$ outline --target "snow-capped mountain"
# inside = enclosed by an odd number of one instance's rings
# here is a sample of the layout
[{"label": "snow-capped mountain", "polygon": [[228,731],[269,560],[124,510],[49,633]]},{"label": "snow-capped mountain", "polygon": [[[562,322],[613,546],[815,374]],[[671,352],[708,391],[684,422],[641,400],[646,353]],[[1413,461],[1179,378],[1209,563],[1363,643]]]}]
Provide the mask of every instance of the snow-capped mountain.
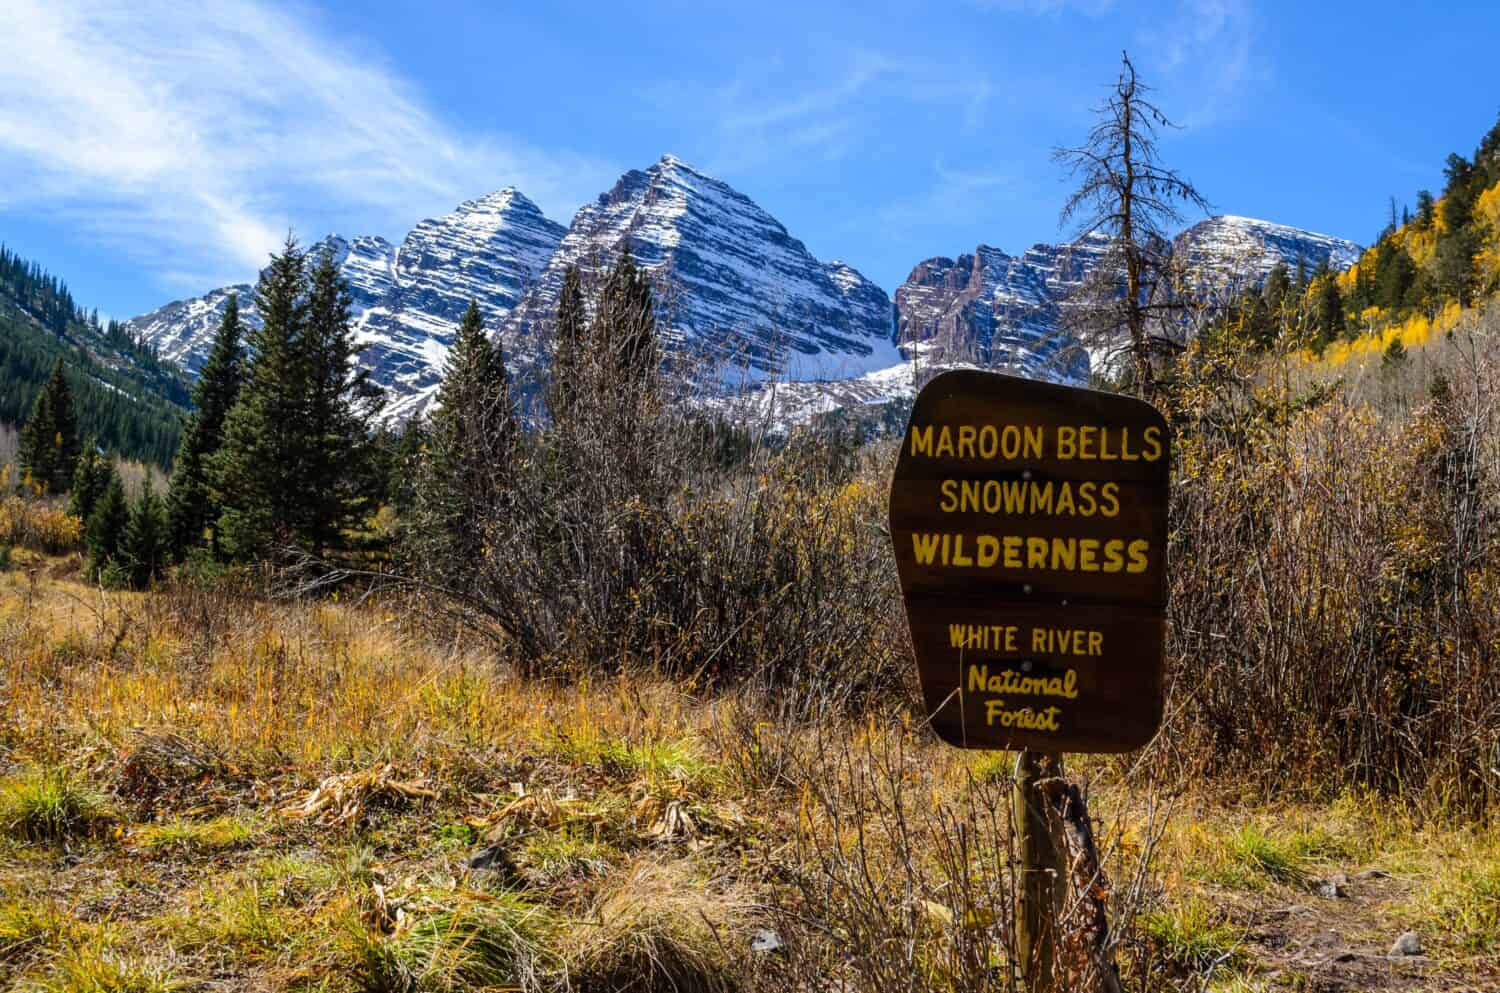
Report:
[{"label": "snow-capped mountain", "polygon": [[[420,409],[436,388],[447,351],[470,299],[476,300],[490,327],[499,327],[554,252],[565,231],[518,191],[509,188],[465,203],[448,215],[419,223],[397,248],[378,236],[346,240],[334,234],[310,247],[312,253],[330,245],[353,298],[356,335],[367,347],[361,359],[388,393],[387,413],[400,419]],[[251,284],[242,284],[212,291],[200,298],[175,302],[128,322],[129,329],[157,346],[163,355],[196,373],[203,363],[230,293],[239,294],[242,319],[252,325],[259,323]]]},{"label": "snow-capped mountain", "polygon": [[986,245],[955,259],[939,257],[920,262],[896,292],[897,340],[904,350],[933,364],[970,363],[1023,375],[1072,383],[1088,379],[1087,359],[1060,330],[1059,304],[1097,264],[1109,244],[1104,236],[1094,236],[1070,245],[1035,245],[1017,257]]},{"label": "snow-capped mountain", "polygon": [[[853,376],[901,362],[892,337],[893,310],[885,292],[843,261],[819,262],[779,223],[746,196],[669,155],[646,170],[629,172],[607,193],[581,209],[566,230],[513,188],[464,203],[454,213],[416,225],[397,250],[381,238],[329,239],[354,297],[357,335],[368,347],[361,358],[388,395],[387,413],[399,419],[423,409],[435,390],[448,348],[470,297],[477,300],[489,327],[503,330],[506,353],[519,364],[544,364],[551,320],[566,267],[575,262],[599,279],[627,244],[640,265],[655,275],[663,292],[666,345],[710,362],[723,361],[730,378],[782,376],[798,379]],[[240,284],[166,306],[128,322],[131,329],[194,373],[202,365],[229,294],[239,293],[243,319],[258,322],[251,285]]]},{"label": "snow-capped mountain", "polygon": [[[503,332],[505,351],[515,367],[544,368],[557,300],[566,268],[577,263],[596,286],[625,246],[655,278],[661,294],[664,344],[679,355],[724,365],[718,387],[706,387],[728,398],[749,379],[753,408],[780,423],[843,406],[864,406],[911,395],[914,369],[971,365],[1073,383],[1087,380],[1090,359],[1060,328],[1064,300],[1102,260],[1109,243],[1100,235],[1061,245],[1038,244],[1015,256],[985,244],[957,258],[936,257],[920,262],[892,298],[847,263],[818,261],[785,227],[742,193],[668,155],[646,169],[626,172],[609,192],[581,208],[565,230],[512,187],[462,204],[450,214],[418,223],[398,248],[380,237],[329,237],[311,248],[331,247],[353,296],[357,335],[368,347],[361,358],[388,394],[387,414],[400,420],[424,409],[435,392],[450,343],[470,298],[477,300],[489,327]],[[1262,281],[1277,263],[1347,268],[1361,251],[1350,242],[1273,223],[1225,214],[1192,226],[1175,239],[1173,249],[1207,279]],[[126,325],[192,373],[201,367],[229,295],[238,292],[244,320],[258,323],[251,285],[241,284],[169,304]]]},{"label": "snow-capped mountain", "polygon": [[1363,248],[1350,241],[1257,219],[1232,215],[1219,215],[1194,224],[1174,238],[1174,253],[1183,258],[1189,271],[1221,284],[1262,282],[1277,264],[1284,264],[1294,273],[1300,261],[1309,274],[1325,263],[1336,272],[1347,269],[1359,259]]},{"label": "snow-capped mountain", "polygon": [[[895,294],[898,342],[905,352],[937,365],[961,362],[1066,382],[1087,380],[1089,363],[1060,327],[1063,301],[1102,260],[1109,244],[1106,236],[1096,234],[1069,245],[1036,244],[1018,257],[985,245],[955,259],[940,257],[920,262]],[[1200,279],[1222,283],[1259,284],[1279,262],[1294,270],[1300,259],[1310,273],[1324,262],[1339,271],[1357,262],[1361,249],[1354,243],[1274,223],[1223,214],[1197,223],[1174,238],[1173,250]]]},{"label": "snow-capped mountain", "polygon": [[797,379],[855,375],[900,361],[892,343],[892,310],[886,293],[844,262],[820,262],[776,220],[743,194],[668,154],[648,169],[628,171],[609,192],[581,208],[536,286],[509,318],[508,340],[544,339],[554,312],[568,266],[578,264],[587,282],[600,280],[627,244],[638,264],[653,274],[666,301],[664,334],[669,346],[758,374]]}]

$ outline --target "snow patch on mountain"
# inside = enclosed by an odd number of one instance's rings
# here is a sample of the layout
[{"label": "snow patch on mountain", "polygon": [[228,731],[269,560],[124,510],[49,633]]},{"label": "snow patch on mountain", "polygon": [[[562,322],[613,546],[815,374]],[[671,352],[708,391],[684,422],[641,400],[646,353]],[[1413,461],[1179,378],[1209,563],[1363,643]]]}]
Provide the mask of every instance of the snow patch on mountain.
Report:
[{"label": "snow patch on mountain", "polygon": [[821,263],[775,219],[738,191],[668,154],[648,169],[628,171],[611,190],[580,209],[535,288],[511,316],[508,337],[542,351],[567,268],[578,264],[587,284],[598,285],[624,248],[657,280],[663,302],[663,337],[670,349],[689,350],[696,358],[761,375],[795,379],[858,374],[900,361],[892,341],[892,313],[887,295],[845,262]]}]

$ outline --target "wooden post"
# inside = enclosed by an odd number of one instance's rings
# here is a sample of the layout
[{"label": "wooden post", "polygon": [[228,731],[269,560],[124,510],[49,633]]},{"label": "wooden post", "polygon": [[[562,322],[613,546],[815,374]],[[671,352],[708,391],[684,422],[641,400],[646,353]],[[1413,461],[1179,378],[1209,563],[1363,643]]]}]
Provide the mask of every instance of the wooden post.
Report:
[{"label": "wooden post", "polygon": [[1026,993],[1053,993],[1055,938],[1059,889],[1057,845],[1052,837],[1046,802],[1040,783],[1043,778],[1062,775],[1062,755],[1027,751],[1018,752],[1014,781],[1013,819],[1020,862],[1020,877],[1017,881],[1017,905],[1014,911],[1015,950]]}]

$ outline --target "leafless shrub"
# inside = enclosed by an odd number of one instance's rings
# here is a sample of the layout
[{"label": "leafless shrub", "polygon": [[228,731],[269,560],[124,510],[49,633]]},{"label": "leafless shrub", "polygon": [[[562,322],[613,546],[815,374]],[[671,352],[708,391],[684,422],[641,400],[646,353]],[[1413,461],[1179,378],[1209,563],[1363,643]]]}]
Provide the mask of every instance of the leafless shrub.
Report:
[{"label": "leafless shrub", "polygon": [[[1269,789],[1284,790],[1290,783],[1325,794],[1354,783],[1428,799],[1438,809],[1483,809],[1500,796],[1500,668],[1493,653],[1500,625],[1494,592],[1500,585],[1495,543],[1500,451],[1496,446],[1496,364],[1485,349],[1454,341],[1441,344],[1426,396],[1409,409],[1390,410],[1329,382],[1265,372],[1229,346],[1202,345],[1191,354],[1171,404],[1179,429],[1179,467],[1174,487],[1169,650],[1170,690],[1177,721],[1160,743],[1193,767],[1246,774]],[[1492,320],[1474,333],[1487,342],[1496,331]]]}]

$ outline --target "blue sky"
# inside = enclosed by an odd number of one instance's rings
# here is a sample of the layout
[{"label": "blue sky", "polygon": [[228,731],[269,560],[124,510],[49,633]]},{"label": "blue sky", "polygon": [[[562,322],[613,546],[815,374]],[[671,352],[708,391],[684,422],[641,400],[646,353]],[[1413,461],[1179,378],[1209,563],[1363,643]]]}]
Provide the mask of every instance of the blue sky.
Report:
[{"label": "blue sky", "polygon": [[516,185],[562,222],[627,169],[643,167],[670,151],[748,193],[823,259],[842,257],[891,291],[919,259],[968,251],[981,241],[1012,251],[1060,237],[1056,215],[1067,189],[1049,149],[1079,140],[1125,46],[1181,129],[1163,140],[1164,156],[1197,183],[1219,212],[1253,215],[1363,241],[1382,225],[1388,198],[1439,186],[1447,152],[1469,153],[1500,110],[1492,69],[1500,3],[1323,2],[1234,0],[952,0],[945,2],[390,3],[160,2],[156,0],[6,0],[0,31],[0,239],[66,277],[80,301],[121,317],[252,274],[289,227],[308,240],[331,230],[399,238],[418,220],[505,185]]}]

